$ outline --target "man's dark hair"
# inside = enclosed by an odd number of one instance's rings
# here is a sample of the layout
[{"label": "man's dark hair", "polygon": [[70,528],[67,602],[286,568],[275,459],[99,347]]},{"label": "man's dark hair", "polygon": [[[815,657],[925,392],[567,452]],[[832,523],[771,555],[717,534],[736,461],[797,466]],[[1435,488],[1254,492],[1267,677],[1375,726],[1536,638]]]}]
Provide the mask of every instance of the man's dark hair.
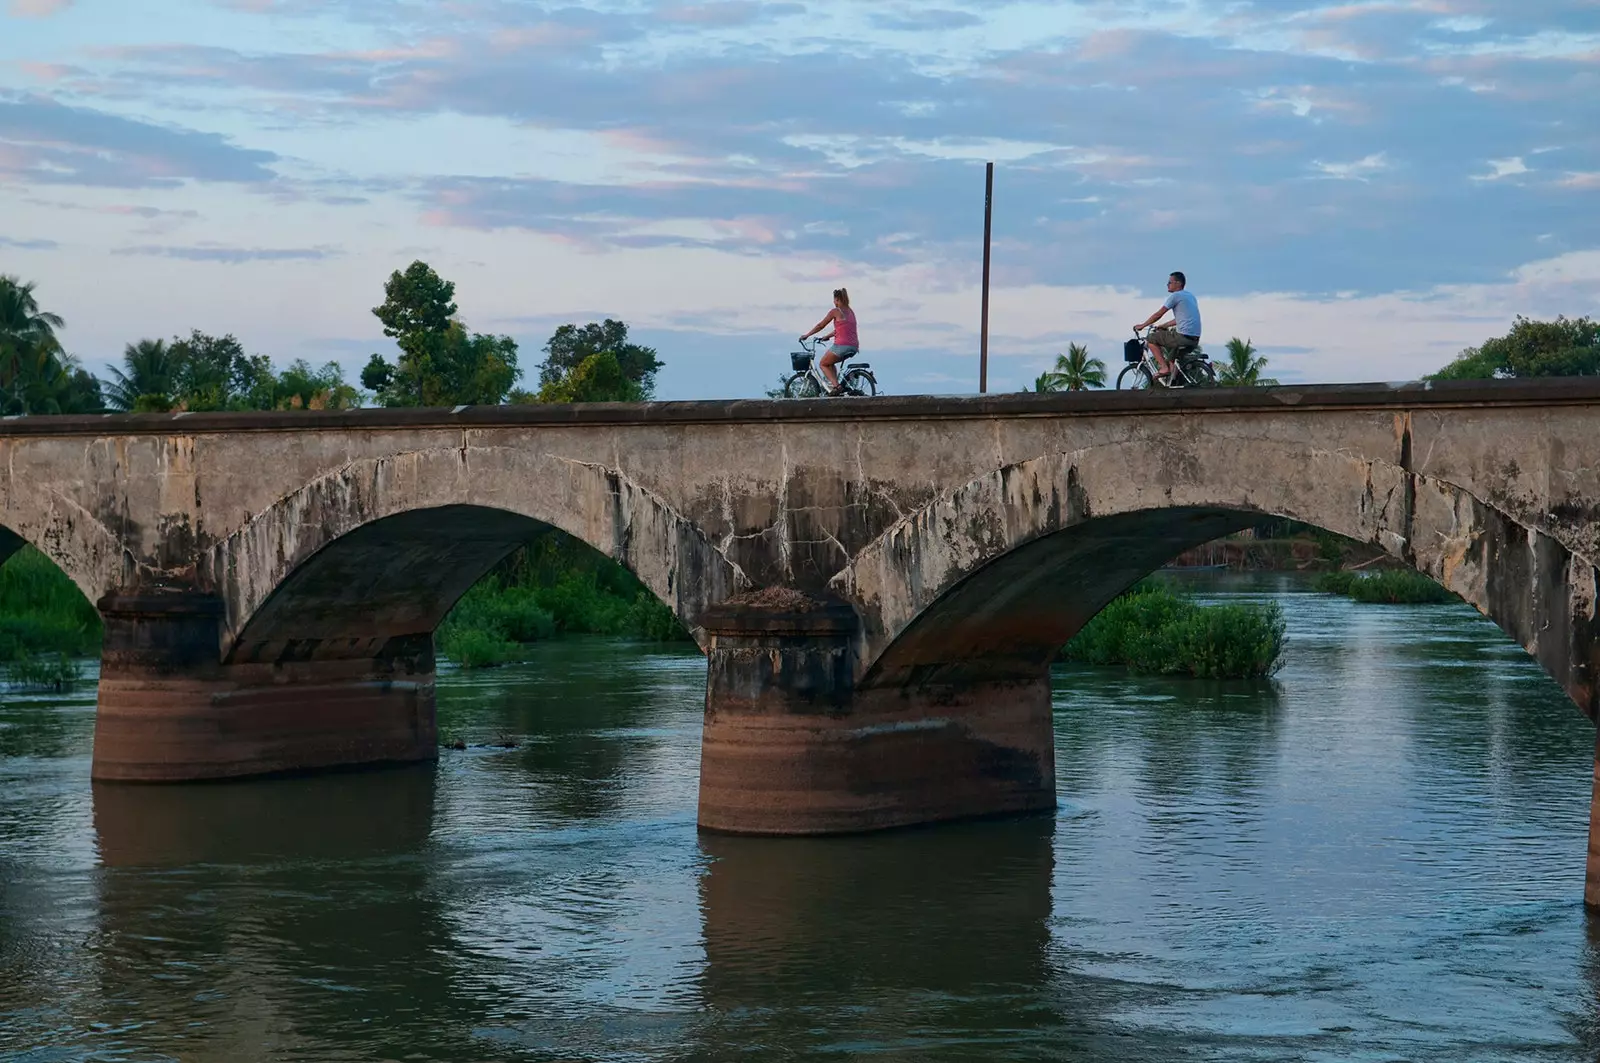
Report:
[{"label": "man's dark hair", "polygon": [[1179,271],[1173,271],[1169,276],[1177,280],[1181,287],[1186,287],[1186,278],[1183,272]]}]

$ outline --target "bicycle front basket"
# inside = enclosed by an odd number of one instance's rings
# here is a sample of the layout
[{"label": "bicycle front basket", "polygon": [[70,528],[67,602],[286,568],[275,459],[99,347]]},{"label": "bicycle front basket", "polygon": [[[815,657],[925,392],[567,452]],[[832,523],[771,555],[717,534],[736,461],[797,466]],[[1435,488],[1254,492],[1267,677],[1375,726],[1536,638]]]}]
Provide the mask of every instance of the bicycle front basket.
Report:
[{"label": "bicycle front basket", "polygon": [[791,361],[792,367],[795,372],[802,372],[810,368],[814,355],[810,353],[801,351],[791,352]]},{"label": "bicycle front basket", "polygon": [[1135,338],[1125,342],[1124,347],[1124,353],[1125,361],[1129,363],[1135,363],[1140,361],[1143,357],[1143,347],[1139,340]]}]

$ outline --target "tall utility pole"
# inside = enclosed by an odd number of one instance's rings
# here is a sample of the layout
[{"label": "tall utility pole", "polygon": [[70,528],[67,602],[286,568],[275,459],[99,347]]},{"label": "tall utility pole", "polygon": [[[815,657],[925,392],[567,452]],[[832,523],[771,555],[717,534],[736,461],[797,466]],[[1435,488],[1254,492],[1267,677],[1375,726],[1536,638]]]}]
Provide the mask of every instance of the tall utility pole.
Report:
[{"label": "tall utility pole", "polygon": [[990,161],[986,166],[986,184],[984,218],[982,284],[982,299],[980,333],[980,371],[979,390],[981,395],[987,391],[987,375],[991,231],[994,164]]}]

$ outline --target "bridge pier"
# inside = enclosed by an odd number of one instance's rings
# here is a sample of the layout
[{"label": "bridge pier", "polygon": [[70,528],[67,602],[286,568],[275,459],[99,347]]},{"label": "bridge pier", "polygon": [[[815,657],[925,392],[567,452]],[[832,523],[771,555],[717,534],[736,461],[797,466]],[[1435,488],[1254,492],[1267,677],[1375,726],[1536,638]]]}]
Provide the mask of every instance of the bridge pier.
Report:
[{"label": "bridge pier", "polygon": [[714,607],[700,620],[708,635],[708,683],[700,777],[699,824],[703,829],[738,834],[807,835],[866,831],[963,818],[1051,809],[1055,801],[1050,689],[1047,673],[1031,679],[937,684],[889,689],[856,688],[852,644],[858,618],[848,604],[808,599],[795,592],[768,592],[769,604],[729,603]]},{"label": "bridge pier", "polygon": [[109,781],[174,782],[436,759],[437,755],[432,644],[430,635],[375,640],[372,646],[353,644],[330,658],[322,645],[286,646],[275,660],[225,663],[218,658],[222,603],[216,596],[192,591],[155,591],[106,595],[98,604],[105,622],[92,778]]},{"label": "bridge pier", "polygon": [[1600,730],[1597,729],[1593,771],[1584,896],[1585,905],[1592,911],[1600,912]]}]

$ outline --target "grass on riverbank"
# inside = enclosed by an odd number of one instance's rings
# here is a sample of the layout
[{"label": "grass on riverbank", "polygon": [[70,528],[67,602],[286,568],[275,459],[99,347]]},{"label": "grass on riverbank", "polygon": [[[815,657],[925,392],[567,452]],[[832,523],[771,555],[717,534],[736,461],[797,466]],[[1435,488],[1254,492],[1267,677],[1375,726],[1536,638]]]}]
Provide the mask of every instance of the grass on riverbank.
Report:
[{"label": "grass on riverbank", "polygon": [[463,597],[441,625],[435,642],[442,654],[463,667],[487,667],[521,659],[525,645],[563,634],[598,634],[652,641],[673,641],[690,637],[671,611],[626,570],[571,536],[551,529],[517,551]]},{"label": "grass on riverbank", "polygon": [[1440,604],[1460,601],[1459,597],[1427,576],[1413,569],[1384,569],[1368,574],[1349,571],[1324,572],[1316,578],[1314,588],[1320,592],[1345,596],[1364,603],[1396,604]]},{"label": "grass on riverbank", "polygon": [[79,679],[77,659],[97,652],[101,641],[101,622],[98,613],[67,575],[41,553],[28,545],[0,565],[0,679],[12,686],[65,690]]},{"label": "grass on riverbank", "polygon": [[1144,674],[1176,674],[1212,679],[1257,678],[1272,675],[1278,669],[1285,642],[1285,621],[1277,603],[1201,605],[1154,580],[1146,580],[1111,602],[1062,649],[1062,660],[1095,665],[1119,665]]}]

